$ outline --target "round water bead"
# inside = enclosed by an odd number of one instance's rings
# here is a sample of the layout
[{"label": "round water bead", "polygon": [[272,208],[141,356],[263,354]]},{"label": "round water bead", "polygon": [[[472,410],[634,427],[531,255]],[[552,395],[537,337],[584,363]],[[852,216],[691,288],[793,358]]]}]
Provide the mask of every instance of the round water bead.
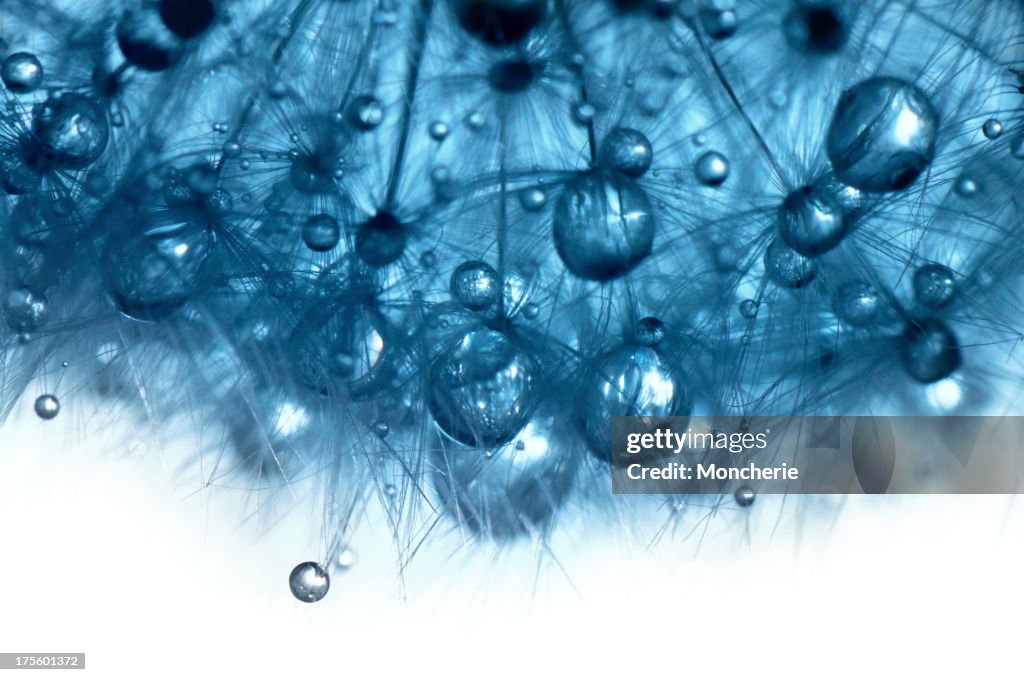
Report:
[{"label": "round water bead", "polygon": [[532,417],[511,442],[486,451],[459,443],[439,434],[438,443],[429,449],[435,487],[448,512],[459,520],[460,525],[474,533],[506,542],[529,533],[540,534],[545,530],[571,489],[578,459],[573,448],[571,425],[556,415],[543,412]]},{"label": "round water bead", "polygon": [[750,507],[754,502],[756,498],[756,493],[750,486],[742,486],[735,492],[734,497],[736,504],[741,507]]},{"label": "round water bead", "polygon": [[1003,123],[999,120],[994,118],[990,118],[983,124],[982,131],[985,137],[991,140],[996,139],[1001,136],[1004,130]]},{"label": "round water bead", "polygon": [[143,320],[154,320],[177,309],[210,280],[212,275],[211,257],[216,245],[215,237],[205,214],[193,206],[169,207],[148,215],[129,214],[112,217],[118,227],[136,221],[143,221],[144,225],[135,230],[119,229],[109,236],[101,256],[102,269],[107,288],[121,311],[130,317]]},{"label": "round water bead", "polygon": [[296,599],[309,603],[317,602],[325,597],[330,587],[330,577],[325,568],[316,562],[308,561],[296,566],[291,572],[289,579],[289,587],[291,592]]},{"label": "round water bead", "polygon": [[48,302],[43,296],[35,294],[27,288],[19,288],[9,292],[4,300],[3,311],[7,324],[12,331],[19,333],[35,331],[45,321],[48,311]]},{"label": "round water bead", "polygon": [[354,98],[348,107],[348,117],[351,124],[361,131],[372,131],[382,123],[384,116],[384,107],[381,101],[372,95],[363,95]]},{"label": "round water bead", "polygon": [[53,96],[33,108],[31,152],[37,161],[60,167],[72,169],[84,168],[98,159],[105,149],[109,138],[109,124],[105,110],[97,101],[85,95],[74,93],[67,93],[57,96]]},{"label": "round water bead", "polygon": [[335,559],[335,566],[342,571],[350,570],[357,563],[357,556],[354,550],[346,546],[339,549]]},{"label": "round water bead", "polygon": [[840,181],[866,192],[888,192],[903,189],[912,184],[934,159],[939,116],[927,95],[912,83],[892,77],[876,77],[858,83],[843,93],[836,107],[827,133],[826,150],[834,171]]},{"label": "round water bead", "polygon": [[451,5],[462,28],[484,42],[498,46],[512,45],[520,42],[544,20],[547,7],[547,0],[451,0]]},{"label": "round water bead", "polygon": [[907,326],[900,340],[900,351],[903,368],[910,377],[922,383],[932,383],[948,377],[960,367],[962,358],[959,344],[955,335],[942,321],[932,319],[917,321],[911,321]]},{"label": "round water bead", "polygon": [[637,323],[635,333],[635,338],[637,343],[644,346],[656,346],[664,340],[666,334],[664,322],[657,318],[652,316],[648,316],[640,319]]},{"label": "round water bead", "polygon": [[732,36],[738,28],[738,15],[732,7],[733,3],[725,0],[721,0],[714,6],[703,7],[699,12],[700,22],[706,34],[713,39],[720,40]]},{"label": "round water bead", "polygon": [[954,185],[954,192],[959,196],[963,198],[969,198],[975,196],[978,192],[980,188],[979,183],[972,177],[966,174],[960,176],[956,181]]},{"label": "round water bead", "polygon": [[8,90],[17,94],[29,93],[35,91],[42,83],[44,76],[44,70],[38,59],[34,54],[27,52],[16,52],[6,57],[0,67],[0,76]]},{"label": "round water bead", "polygon": [[833,297],[832,303],[833,309],[837,317],[848,325],[856,327],[869,325],[876,320],[882,308],[882,298],[879,292],[870,284],[861,280],[855,280],[844,284],[838,288]]},{"label": "round water bead", "polygon": [[607,281],[623,276],[635,268],[651,253],[655,230],[654,213],[646,193],[631,179],[620,174],[599,171],[581,173],[568,181],[554,208],[553,232],[556,249],[569,271],[580,278],[597,281]]},{"label": "round water bead", "polygon": [[131,64],[146,71],[157,72],[165,70],[176,64],[184,54],[185,44],[182,38],[169,29],[158,12],[151,7],[140,8],[125,10],[117,24],[116,31],[117,43],[125,59]]},{"label": "round water bead", "polygon": [[213,0],[159,0],[159,11],[162,21],[173,33],[182,38],[189,39],[197,37],[209,29],[213,22],[216,14]]},{"label": "round water bead", "polygon": [[307,247],[316,252],[326,252],[337,246],[340,238],[340,228],[337,221],[333,217],[326,214],[318,214],[307,219],[302,230],[302,238]]},{"label": "round water bead", "polygon": [[958,289],[955,275],[948,267],[935,263],[928,263],[917,268],[913,275],[912,282],[915,300],[921,306],[935,310],[942,308],[950,304],[955,297]]},{"label": "round water bead", "polygon": [[500,286],[497,272],[489,265],[481,261],[468,261],[459,265],[452,274],[450,281],[451,296],[467,309],[477,311],[483,310],[494,304],[498,300]]},{"label": "round water bead", "polygon": [[505,93],[514,93],[526,90],[533,82],[535,75],[535,67],[525,58],[511,58],[496,62],[490,69],[488,73],[488,81],[495,90]]},{"label": "round water bead", "polygon": [[402,256],[407,240],[407,228],[392,213],[385,211],[380,211],[362,224],[357,231],[356,240],[356,253],[366,263],[372,266],[379,267],[393,263]]},{"label": "round water bead", "polygon": [[600,150],[600,162],[603,167],[634,177],[642,176],[650,167],[653,161],[653,150],[649,139],[641,132],[631,128],[615,128],[605,137]]},{"label": "round water bead", "polygon": [[804,4],[800,3],[787,13],[783,20],[783,31],[787,42],[791,48],[808,54],[824,54],[836,52],[846,44],[849,32],[841,12],[835,7],[828,4]]},{"label": "round water bead", "polygon": [[828,193],[815,186],[806,186],[793,191],[787,196],[779,210],[779,231],[783,241],[792,249],[803,256],[814,257],[827,252],[839,244],[845,236],[850,226],[843,209],[837,200]]},{"label": "round water bead", "polygon": [[747,319],[752,319],[756,318],[759,308],[759,304],[756,300],[750,299],[746,299],[740,303],[739,310],[741,316]]},{"label": "round water bead", "polygon": [[38,417],[44,420],[50,420],[54,418],[59,414],[60,406],[58,398],[51,394],[42,394],[34,401],[34,410]]},{"label": "round water bead", "polygon": [[542,210],[546,204],[547,200],[547,194],[542,188],[534,186],[525,188],[519,191],[518,195],[521,205],[526,212],[536,212]]},{"label": "round water bead", "polygon": [[724,183],[728,177],[730,170],[729,160],[722,153],[715,151],[709,151],[700,155],[697,159],[695,165],[695,173],[699,182],[710,187],[716,187]]},{"label": "round water bead", "polygon": [[458,344],[435,359],[431,368],[431,384],[429,388],[428,407],[438,426],[453,439],[464,444],[485,448],[492,448],[511,441],[528,421],[536,403],[538,369],[534,358],[505,335],[493,330],[478,330],[466,334]]},{"label": "round water bead", "polygon": [[816,276],[817,268],[815,261],[800,254],[786,246],[781,240],[773,240],[765,252],[765,269],[771,281],[778,286],[793,289],[799,289],[811,283]]},{"label": "round water bead", "polygon": [[356,401],[371,397],[390,382],[394,374],[394,350],[390,341],[392,335],[386,320],[379,312],[364,304],[363,294],[357,293],[313,305],[292,334],[291,341],[297,370],[303,382],[323,394],[330,394],[340,386]]},{"label": "round water bead", "polygon": [[587,440],[593,454],[604,460],[610,460],[612,416],[650,416],[654,417],[673,416],[685,417],[691,415],[692,405],[683,376],[676,371],[656,349],[650,347],[627,344],[612,350],[598,359],[591,368],[580,398],[583,425]]},{"label": "round water bead", "polygon": [[440,121],[433,121],[429,127],[429,134],[435,141],[442,142],[450,133],[450,129],[447,123]]}]

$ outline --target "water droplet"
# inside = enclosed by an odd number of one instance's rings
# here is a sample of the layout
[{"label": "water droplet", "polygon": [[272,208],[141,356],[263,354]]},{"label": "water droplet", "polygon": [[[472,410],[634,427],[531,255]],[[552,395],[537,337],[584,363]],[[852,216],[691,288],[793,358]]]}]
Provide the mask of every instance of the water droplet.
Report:
[{"label": "water droplet", "polygon": [[608,281],[629,273],[651,253],[655,230],[654,212],[646,194],[631,178],[618,174],[596,171],[580,173],[567,182],[555,206],[553,224],[554,237],[556,249],[569,271],[580,278],[597,281]]},{"label": "water droplet", "polygon": [[1001,121],[995,118],[991,118],[986,120],[982,127],[982,131],[985,137],[991,140],[996,139],[1002,135],[1004,127]]},{"label": "water droplet", "polygon": [[311,603],[321,600],[328,592],[330,585],[330,577],[324,568],[316,562],[309,561],[297,565],[292,571],[289,577],[289,587],[293,595],[297,599],[304,602]]},{"label": "water droplet", "polygon": [[922,306],[935,310],[949,305],[955,297],[958,289],[955,276],[951,270],[945,266],[935,263],[928,263],[918,268],[914,273],[912,281],[915,299]]},{"label": "water droplet", "polygon": [[728,158],[716,151],[708,151],[698,157],[695,164],[695,173],[698,181],[707,186],[716,187],[722,184],[728,177],[730,169]]},{"label": "water droplet", "polygon": [[642,132],[629,128],[614,128],[605,138],[601,146],[600,157],[601,164],[608,169],[617,171],[633,177],[642,176],[651,166],[653,159],[653,150],[649,140]]},{"label": "water droplet", "polygon": [[307,247],[316,252],[326,252],[336,247],[340,238],[340,228],[337,221],[331,216],[324,214],[318,214],[307,219],[302,230],[302,238]]},{"label": "water droplet", "polygon": [[4,301],[3,310],[5,319],[10,329],[15,332],[30,332],[42,325],[46,318],[48,311],[48,302],[43,296],[37,295],[28,289],[21,288],[10,291]]},{"label": "water droplet", "polygon": [[977,182],[971,176],[963,175],[958,178],[954,186],[954,190],[957,195],[963,198],[970,198],[977,194],[980,188]]},{"label": "water droplet", "polygon": [[882,298],[878,291],[870,284],[860,279],[841,285],[834,295],[832,303],[834,312],[839,319],[851,326],[866,326],[875,321],[882,307]]},{"label": "water droplet", "polygon": [[943,322],[933,319],[919,321],[913,321],[909,323],[901,339],[900,353],[903,366],[909,376],[922,383],[933,383],[947,377],[959,368],[961,361],[961,353],[958,341],[954,334]]},{"label": "water droplet", "polygon": [[542,210],[547,201],[547,195],[545,191],[539,187],[529,187],[520,190],[518,194],[521,206],[528,212],[536,212]]},{"label": "water droplet", "polygon": [[635,335],[637,343],[644,346],[656,346],[664,340],[666,332],[664,323],[658,318],[652,316],[648,316],[640,319],[637,324]]},{"label": "water droplet", "polygon": [[805,257],[788,247],[780,240],[774,240],[767,248],[765,252],[765,269],[770,279],[777,285],[785,288],[800,289],[813,281],[816,275],[817,267],[815,261]]},{"label": "water droplet", "polygon": [[735,492],[734,497],[736,504],[741,507],[749,507],[755,502],[756,495],[753,489],[748,486],[742,486]]},{"label": "water droplet", "polygon": [[827,133],[826,150],[835,174],[845,183],[866,192],[889,192],[903,189],[912,184],[934,159],[939,117],[927,95],[913,84],[892,77],[877,77],[860,82],[843,93],[836,107]]},{"label": "water droplet", "polygon": [[110,134],[106,112],[98,102],[87,96],[75,93],[66,93],[58,96],[53,96],[34,107],[32,124],[33,142],[39,148],[34,152],[54,166],[75,169],[84,168],[97,160],[106,148]]},{"label": "water droplet", "polygon": [[586,125],[592,122],[596,114],[596,109],[592,104],[586,103],[579,103],[573,107],[573,117],[576,122],[581,125]]},{"label": "water droplet", "polygon": [[35,55],[28,52],[16,52],[5,58],[0,69],[0,76],[8,90],[17,94],[31,93],[40,86],[44,77],[43,67]]},{"label": "water droplet", "polygon": [[371,428],[376,436],[383,439],[387,437],[390,431],[390,427],[388,423],[381,419],[374,422]]},{"label": "water droplet", "polygon": [[467,309],[477,311],[483,310],[493,305],[497,300],[499,293],[499,279],[496,271],[489,265],[481,261],[468,261],[459,265],[452,274],[450,281],[450,290],[452,297]]},{"label": "water droplet", "polygon": [[59,400],[53,394],[42,394],[34,401],[34,410],[38,417],[44,420],[50,420],[54,418],[58,415],[60,408]]},{"label": "water droplet", "polygon": [[784,242],[795,251],[804,256],[813,257],[826,253],[838,245],[846,235],[851,224],[846,220],[845,212],[834,197],[819,187],[806,186],[789,193],[779,210],[779,232]]},{"label": "water droplet", "polygon": [[380,125],[384,117],[384,107],[380,100],[371,95],[362,95],[353,99],[348,108],[350,122],[357,128],[364,131],[370,131]]},{"label": "water droplet", "polygon": [[750,299],[746,299],[740,303],[739,308],[740,314],[747,319],[755,319],[759,310],[759,304],[756,300]]},{"label": "water droplet", "polygon": [[442,121],[433,121],[429,127],[429,135],[436,141],[441,142],[449,135],[450,131],[448,124]]},{"label": "water droplet", "polygon": [[537,377],[536,363],[532,356],[516,345],[505,335],[492,330],[480,330],[468,333],[454,346],[436,358],[432,364],[428,406],[436,423],[449,437],[463,444],[484,448],[494,447],[510,442],[528,421],[536,403]]},{"label": "water droplet", "polygon": [[357,554],[349,547],[345,546],[339,550],[335,560],[335,564],[338,569],[342,571],[350,570],[357,563]]}]

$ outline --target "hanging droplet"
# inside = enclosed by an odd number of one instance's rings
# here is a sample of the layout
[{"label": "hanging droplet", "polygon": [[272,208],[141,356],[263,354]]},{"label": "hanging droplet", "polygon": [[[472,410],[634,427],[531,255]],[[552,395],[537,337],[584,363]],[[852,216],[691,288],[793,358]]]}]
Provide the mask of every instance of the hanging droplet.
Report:
[{"label": "hanging droplet", "polygon": [[939,117],[928,96],[912,83],[891,77],[876,77],[858,83],[843,93],[836,107],[827,133],[826,150],[834,171],[838,178],[847,184],[866,192],[889,192],[904,189],[912,184],[934,159]]},{"label": "hanging droplet", "polygon": [[449,135],[450,131],[448,124],[442,121],[433,121],[429,127],[429,135],[436,141],[441,142]]},{"label": "hanging droplet", "polygon": [[980,189],[978,183],[974,178],[967,175],[961,175],[956,181],[954,188],[954,192],[959,196],[963,198],[970,198],[976,195]]},{"label": "hanging droplet", "polygon": [[33,156],[54,166],[72,169],[84,168],[97,160],[106,148],[109,137],[109,126],[105,110],[97,101],[85,95],[74,93],[67,93],[57,96],[52,96],[44,102],[35,106],[33,110],[31,152]]},{"label": "hanging droplet", "polygon": [[440,355],[432,364],[428,403],[430,411],[439,427],[457,442],[484,448],[491,448],[510,442],[528,421],[536,403],[537,363],[530,354],[518,347],[506,335],[490,330],[480,330],[467,333],[457,345]]},{"label": "hanging droplet", "polygon": [[336,556],[335,565],[340,571],[347,571],[354,567],[357,561],[357,554],[349,547],[345,546],[340,548]]},{"label": "hanging droplet", "polygon": [[720,0],[714,6],[702,8],[699,13],[701,25],[706,34],[714,40],[721,40],[732,36],[738,28],[738,15],[732,7],[733,3],[727,0]]},{"label": "hanging droplet", "polygon": [[374,422],[371,428],[376,436],[382,439],[386,438],[390,432],[390,428],[389,423],[381,419]]},{"label": "hanging droplet", "polygon": [[912,281],[915,299],[918,304],[935,311],[950,304],[956,296],[958,289],[955,276],[951,270],[945,266],[935,263],[930,263],[921,266],[914,273]]},{"label": "hanging droplet", "polygon": [[850,225],[842,208],[834,197],[814,186],[806,186],[793,191],[787,196],[779,210],[779,233],[785,243],[796,252],[807,257],[813,257],[826,253],[839,244],[846,235]]},{"label": "hanging droplet", "polygon": [[656,346],[664,340],[666,334],[664,322],[657,318],[652,316],[648,316],[640,319],[637,323],[635,334],[635,338],[637,343],[644,346]]},{"label": "hanging droplet", "polygon": [[452,274],[450,281],[450,290],[452,297],[467,309],[475,311],[483,310],[493,305],[497,301],[500,287],[498,274],[491,266],[481,261],[468,261],[459,265]]},{"label": "hanging droplet", "polygon": [[580,397],[583,423],[588,443],[594,455],[604,460],[610,460],[612,440],[612,416],[667,416],[688,417],[692,410],[691,396],[683,376],[655,349],[647,346],[624,345],[605,354],[594,363],[582,388]]},{"label": "hanging droplet", "polygon": [[320,214],[309,217],[303,226],[302,238],[307,247],[316,252],[326,252],[336,247],[340,238],[340,228],[337,221],[331,216],[324,214]]},{"label": "hanging droplet", "polygon": [[60,406],[59,400],[53,394],[42,394],[34,401],[34,410],[38,417],[44,420],[51,420],[59,414]]},{"label": "hanging droplet", "polygon": [[734,497],[736,504],[741,507],[750,507],[755,502],[756,495],[753,489],[748,486],[742,486],[735,492]]},{"label": "hanging droplet", "polygon": [[362,95],[353,99],[349,106],[348,117],[353,126],[362,131],[369,131],[374,129],[382,123],[384,116],[384,107],[380,100],[371,95]]},{"label": "hanging droplet", "polygon": [[699,182],[710,187],[716,187],[724,183],[728,177],[730,170],[729,160],[722,154],[716,151],[709,151],[700,155],[695,162],[695,173]]},{"label": "hanging droplet", "polygon": [[600,157],[601,164],[607,169],[617,171],[633,177],[639,177],[646,173],[653,161],[653,150],[650,141],[644,134],[637,130],[629,128],[614,128],[605,138],[601,146]]},{"label": "hanging droplet", "polygon": [[629,273],[651,253],[655,230],[654,214],[646,193],[627,176],[600,171],[580,173],[567,182],[555,205],[553,227],[555,246],[568,270],[580,278],[597,281],[608,281]]},{"label": "hanging droplet", "polygon": [[949,376],[960,367],[962,357],[958,340],[951,330],[941,321],[933,319],[917,321],[910,321],[900,340],[900,351],[903,367],[910,377],[922,383],[933,383]]},{"label": "hanging droplet", "polygon": [[1002,135],[1004,127],[1001,121],[994,118],[990,118],[983,123],[982,131],[985,137],[991,140],[996,139]]},{"label": "hanging droplet", "polygon": [[759,304],[756,300],[750,299],[746,299],[740,303],[739,309],[741,316],[747,319],[753,319],[757,316],[759,308]]},{"label": "hanging droplet", "polygon": [[330,587],[330,577],[326,570],[316,562],[309,561],[297,565],[292,571],[289,577],[289,588],[296,599],[309,603],[317,602],[325,597]]},{"label": "hanging droplet", "polygon": [[[108,238],[100,258],[106,284],[119,309],[126,315],[137,319],[154,320],[174,311],[210,282],[213,272],[211,256],[216,246],[216,239],[205,214],[191,206],[180,206],[161,210],[151,214],[115,213],[110,219],[114,231]],[[144,221],[144,225],[130,228],[136,221]]]},{"label": "hanging droplet", "polygon": [[765,252],[765,269],[772,282],[781,287],[793,289],[800,289],[813,281],[816,275],[817,267],[815,261],[805,257],[788,247],[780,240],[773,240]]},{"label": "hanging droplet", "polygon": [[859,279],[842,285],[833,296],[832,306],[837,317],[848,325],[856,327],[871,325],[877,318],[882,308],[882,298],[878,291],[868,283]]},{"label": "hanging droplet", "polygon": [[542,413],[532,417],[515,436],[514,442],[484,450],[460,444],[439,434],[437,443],[429,447],[434,485],[447,510],[463,527],[476,534],[498,541],[510,541],[528,534],[543,534],[571,490],[578,460],[572,447],[573,435],[566,420],[558,415]]},{"label": "hanging droplet", "polygon": [[9,91],[16,94],[24,94],[34,92],[41,84],[44,77],[44,70],[38,59],[34,54],[27,52],[16,52],[6,57],[0,67],[0,76]]},{"label": "hanging droplet", "polygon": [[521,206],[528,212],[536,212],[542,210],[546,204],[547,200],[547,194],[541,187],[530,187],[520,190],[518,194]]}]

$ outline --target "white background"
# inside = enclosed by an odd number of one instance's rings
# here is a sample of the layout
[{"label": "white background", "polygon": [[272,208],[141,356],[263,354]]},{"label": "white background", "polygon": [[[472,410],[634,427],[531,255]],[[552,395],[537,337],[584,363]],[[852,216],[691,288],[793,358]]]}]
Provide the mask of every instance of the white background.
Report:
[{"label": "white background", "polygon": [[702,537],[676,534],[647,547],[650,537],[568,514],[553,547],[560,567],[530,543],[501,551],[485,544],[455,549],[441,540],[416,559],[400,579],[385,524],[370,516],[353,542],[360,560],[348,573],[336,573],[327,599],[314,605],[298,603],[286,590],[290,567],[320,552],[319,518],[315,506],[300,500],[280,524],[242,521],[244,503],[228,491],[197,491],[196,480],[178,472],[166,447],[111,431],[95,438],[101,414],[86,420],[69,407],[54,422],[44,423],[22,408],[0,432],[0,651],[87,652],[86,671],[0,671],[0,679],[180,680],[303,679],[371,680],[836,679],[1019,679],[1024,587],[1024,510],[1014,497],[915,497],[848,500],[842,508],[800,509],[761,497],[750,511],[726,510]]}]

